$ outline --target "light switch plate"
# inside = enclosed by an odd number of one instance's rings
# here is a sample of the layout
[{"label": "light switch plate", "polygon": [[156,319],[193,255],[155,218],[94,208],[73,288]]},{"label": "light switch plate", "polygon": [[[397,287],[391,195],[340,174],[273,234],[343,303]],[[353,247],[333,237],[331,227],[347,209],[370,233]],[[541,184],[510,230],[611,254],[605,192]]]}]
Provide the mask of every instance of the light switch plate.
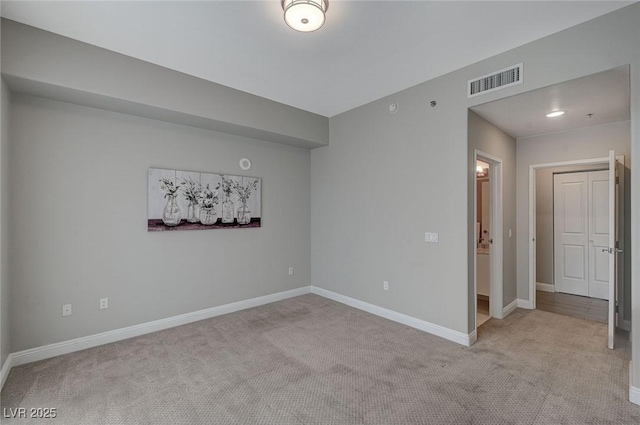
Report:
[{"label": "light switch plate", "polygon": [[439,239],[439,234],[437,233],[429,232],[425,232],[425,242],[434,243],[438,243]]},{"label": "light switch plate", "polygon": [[70,304],[64,304],[62,307],[62,316],[68,316],[72,315],[72,305]]}]

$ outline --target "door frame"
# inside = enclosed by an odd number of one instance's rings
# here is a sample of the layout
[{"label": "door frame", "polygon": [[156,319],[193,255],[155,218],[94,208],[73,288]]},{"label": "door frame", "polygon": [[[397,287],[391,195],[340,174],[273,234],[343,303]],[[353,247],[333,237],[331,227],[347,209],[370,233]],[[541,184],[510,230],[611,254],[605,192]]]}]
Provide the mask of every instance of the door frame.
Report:
[{"label": "door frame", "polygon": [[[536,243],[535,239],[536,233],[536,188],[535,184],[536,178],[536,172],[538,169],[551,168],[574,165],[595,165],[604,164],[609,165],[609,156],[604,157],[594,158],[589,159],[560,161],[558,162],[533,164],[529,165],[529,206],[528,210],[529,228],[528,236],[529,254],[528,260],[529,274],[528,272],[529,280],[528,284],[529,290],[529,300],[526,304],[527,308],[536,309],[536,298],[535,294],[536,288]],[[617,160],[624,164],[624,156],[616,156]]]},{"label": "door frame", "polygon": [[[503,185],[503,159],[474,148],[473,174],[474,178],[473,182],[474,230],[474,241],[477,240],[475,225],[477,221],[477,188],[476,167],[477,161],[481,160],[489,164],[490,202],[490,227],[494,243],[490,245],[490,292],[489,302],[490,316],[499,319],[504,318],[503,309]],[[473,245],[473,255],[474,309],[474,328],[477,332],[477,241]]]}]

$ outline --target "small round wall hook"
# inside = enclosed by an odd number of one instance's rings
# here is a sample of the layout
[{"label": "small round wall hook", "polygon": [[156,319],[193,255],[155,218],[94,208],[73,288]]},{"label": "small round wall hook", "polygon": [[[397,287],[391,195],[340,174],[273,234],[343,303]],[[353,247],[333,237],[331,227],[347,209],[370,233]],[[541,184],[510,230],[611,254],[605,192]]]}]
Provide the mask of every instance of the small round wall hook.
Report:
[{"label": "small round wall hook", "polygon": [[430,103],[430,104],[431,107],[435,107],[437,104],[438,103],[434,100],[433,99]]}]

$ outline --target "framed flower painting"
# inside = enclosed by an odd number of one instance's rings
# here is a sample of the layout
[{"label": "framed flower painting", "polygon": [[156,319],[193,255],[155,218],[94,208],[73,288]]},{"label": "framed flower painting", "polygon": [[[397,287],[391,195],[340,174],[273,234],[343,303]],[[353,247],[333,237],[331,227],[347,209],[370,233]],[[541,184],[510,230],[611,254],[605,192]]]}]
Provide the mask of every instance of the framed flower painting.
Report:
[{"label": "framed flower painting", "polygon": [[261,179],[256,177],[239,176],[214,173],[196,172],[154,168],[149,168],[148,173],[148,231],[201,230],[228,228],[253,228],[261,226]]}]

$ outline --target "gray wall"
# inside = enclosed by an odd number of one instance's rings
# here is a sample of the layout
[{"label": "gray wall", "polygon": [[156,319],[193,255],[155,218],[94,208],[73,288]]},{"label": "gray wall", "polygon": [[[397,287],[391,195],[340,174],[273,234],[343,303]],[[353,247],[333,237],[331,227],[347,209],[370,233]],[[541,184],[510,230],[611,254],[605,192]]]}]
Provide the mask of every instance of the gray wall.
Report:
[{"label": "gray wall", "polygon": [[[516,140],[474,112],[469,109],[468,126],[468,143],[469,169],[475,170],[474,155],[474,150],[477,149],[499,158],[503,161],[503,242],[503,307],[516,300],[516,242],[515,238],[516,220],[516,188],[515,184],[516,168]],[[475,173],[469,173],[468,190],[469,194],[468,223],[468,228],[474,230],[474,201],[473,182],[476,178]],[[468,248],[469,272],[469,280],[470,288],[473,289],[473,267],[475,238],[475,232],[472,230],[469,234]],[[473,328],[474,315],[469,315],[469,329]],[[469,303],[473,303],[473,291],[470,291]],[[509,237],[509,230],[512,230],[512,237]]]},{"label": "gray wall", "polygon": [[[571,160],[606,157],[611,149],[615,150],[616,155],[625,155],[625,212],[626,216],[624,234],[630,236],[631,226],[630,190],[631,186],[631,162],[630,123],[626,121],[539,136],[518,139],[517,144],[518,225],[519,235],[528,234],[528,191],[529,165]],[[538,213],[536,250],[537,262],[536,266],[537,282],[553,283],[553,188],[552,169],[543,169],[536,172],[537,206]],[[528,276],[522,271],[528,272],[528,250],[521,246],[528,243],[528,238],[523,238],[519,241],[518,254],[519,294],[522,299],[524,294],[528,294]],[[631,261],[626,261],[624,271],[623,299],[625,321],[630,319],[630,285]],[[631,259],[631,238],[625,237],[625,257]],[[550,281],[540,280],[546,277],[551,276]],[[563,170],[577,169],[572,167]],[[583,165],[579,169],[587,169]]]},{"label": "gray wall", "polygon": [[136,115],[276,142],[308,147],[315,147],[328,144],[328,118],[198,78],[127,56],[9,20],[2,19],[2,74],[13,90],[129,114]]},{"label": "gray wall", "polygon": [[9,131],[9,110],[10,94],[3,80],[0,80],[0,198],[0,369],[11,351],[9,322],[10,318],[9,303],[9,270],[8,255],[9,251],[8,222],[8,197],[9,175],[8,168],[9,162],[8,157]]},{"label": "gray wall", "polygon": [[[632,117],[640,121],[640,49],[636,48],[640,35],[640,3],[615,12],[517,48],[339,115],[330,119],[330,145],[312,150],[312,283],[317,286],[419,318],[464,333],[469,333],[473,308],[469,299],[469,229],[469,174],[474,172],[469,162],[468,141],[468,108],[476,105],[628,64],[632,67]],[[520,62],[524,63],[524,84],[469,99],[465,95],[467,80]],[[519,223],[516,233],[518,257],[528,257],[527,232],[521,232]],[[527,266],[518,263],[518,298],[528,299],[528,292],[521,292],[522,276],[528,276]],[[640,323],[634,327],[634,358],[640,364]],[[424,231],[440,232],[440,244],[428,244],[424,242]],[[640,142],[640,127],[634,123],[632,139]],[[389,103],[399,103],[398,114],[388,114]],[[382,280],[390,280],[390,291],[382,291]],[[640,366],[634,370],[636,383],[640,384]],[[640,291],[636,291],[636,304],[640,309]],[[640,278],[636,275],[633,287],[640,287]],[[437,107],[430,107],[430,100],[437,100]],[[636,241],[640,243],[640,232],[636,232]]]},{"label": "gray wall", "polygon": [[[460,110],[448,98],[450,93],[460,92],[450,77],[433,81],[382,100],[368,104],[330,119],[330,146],[312,150],[312,281],[314,285],[465,333],[468,329],[467,300],[467,221],[466,189],[467,175],[466,110]],[[439,243],[424,243],[425,231],[439,232]],[[391,102],[399,103],[399,113],[391,115],[388,108]],[[440,102],[434,109],[429,106],[431,98]],[[389,281],[389,291],[383,291],[383,280]],[[459,128],[451,125],[459,120],[463,122]]]},{"label": "gray wall", "polygon": [[[14,94],[11,105],[10,152],[11,163],[10,196],[11,327],[12,350],[17,351],[300,287],[310,285],[310,152],[305,149],[255,140],[33,97]],[[263,177],[263,227],[255,229],[192,231],[147,233],[147,170],[150,166]],[[244,156],[254,163],[250,171],[242,172],[237,163]],[[73,316],[61,318],[61,305],[73,303]],[[100,311],[98,302],[100,297],[109,297],[109,309]],[[287,276],[288,267],[295,267],[295,275]]]}]

